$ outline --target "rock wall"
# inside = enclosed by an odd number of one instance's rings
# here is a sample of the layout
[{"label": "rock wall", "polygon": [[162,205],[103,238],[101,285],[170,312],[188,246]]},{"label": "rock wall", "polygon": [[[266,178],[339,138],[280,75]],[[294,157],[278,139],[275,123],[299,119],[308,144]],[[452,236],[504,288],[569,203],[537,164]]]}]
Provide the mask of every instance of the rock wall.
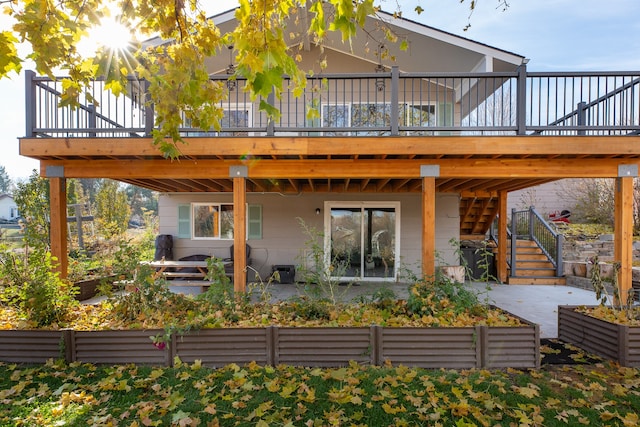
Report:
[{"label": "rock wall", "polygon": [[[602,261],[606,262],[614,260],[614,246],[613,235],[608,234],[601,236],[596,240],[567,239],[563,246],[563,259],[566,261],[585,261],[596,256]],[[640,241],[634,241],[633,246],[633,255],[634,261],[640,261]]]}]

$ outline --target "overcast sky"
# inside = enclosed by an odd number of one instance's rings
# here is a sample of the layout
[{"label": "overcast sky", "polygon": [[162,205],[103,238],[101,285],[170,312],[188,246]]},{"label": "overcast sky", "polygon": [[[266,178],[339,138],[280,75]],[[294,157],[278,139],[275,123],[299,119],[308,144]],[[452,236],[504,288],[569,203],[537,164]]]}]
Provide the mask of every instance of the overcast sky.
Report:
[{"label": "overcast sky", "polygon": [[[380,2],[384,10],[392,12],[400,3],[405,17],[421,23],[530,58],[528,69],[532,71],[640,71],[640,0],[508,0],[509,6],[505,12],[497,0],[478,0],[476,10],[470,18],[471,27],[464,31],[469,18],[468,1],[461,5],[458,0],[423,0],[417,1],[385,0]],[[24,116],[24,77],[20,75],[7,79],[0,80],[0,129],[2,152],[0,163],[13,179],[28,177],[33,169],[38,167],[38,161],[19,156],[17,138],[25,135]],[[211,14],[228,10],[238,4],[234,1],[201,0]],[[425,10],[420,16],[412,12],[417,4]],[[5,29],[8,25],[5,17],[0,17],[0,28]]]}]

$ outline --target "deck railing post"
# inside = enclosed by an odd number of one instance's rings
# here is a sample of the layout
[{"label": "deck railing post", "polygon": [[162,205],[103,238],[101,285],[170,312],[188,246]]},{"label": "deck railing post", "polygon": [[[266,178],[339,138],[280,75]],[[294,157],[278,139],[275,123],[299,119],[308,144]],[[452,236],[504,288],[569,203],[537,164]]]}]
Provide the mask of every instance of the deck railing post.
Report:
[{"label": "deck railing post", "polygon": [[581,126],[586,126],[586,115],[587,107],[586,109],[587,104],[584,102],[579,102],[577,108],[577,124],[579,128],[578,129],[577,134],[580,135],[586,135],[586,130],[584,129],[580,129]]},{"label": "deck railing post", "polygon": [[35,72],[28,70],[25,73],[25,137],[34,137],[36,132],[34,132],[36,121],[36,94],[34,77],[35,79]]},{"label": "deck railing post", "polygon": [[95,131],[91,131],[89,133],[89,137],[96,137],[96,133],[95,130],[97,125],[97,122],[96,107],[94,104],[90,104],[87,106],[88,120],[88,128]]},{"label": "deck railing post", "polygon": [[517,80],[517,108],[516,112],[517,128],[517,135],[526,135],[526,121],[527,79],[527,71],[526,64],[524,63],[517,68],[518,75]]},{"label": "deck railing post", "polygon": [[399,66],[392,66],[391,73],[391,115],[390,119],[391,131],[391,135],[395,136],[399,135]]},{"label": "deck railing post", "polygon": [[529,239],[533,239],[535,236],[534,232],[535,208],[534,206],[530,206],[529,210],[528,221],[528,227]]},{"label": "deck railing post", "polygon": [[563,250],[564,234],[558,234],[556,237],[556,276],[561,277],[564,275]]},{"label": "deck railing post", "polygon": [[511,226],[511,237],[510,260],[510,276],[515,278],[516,272],[516,255],[517,233],[517,221],[516,208],[512,209]]}]

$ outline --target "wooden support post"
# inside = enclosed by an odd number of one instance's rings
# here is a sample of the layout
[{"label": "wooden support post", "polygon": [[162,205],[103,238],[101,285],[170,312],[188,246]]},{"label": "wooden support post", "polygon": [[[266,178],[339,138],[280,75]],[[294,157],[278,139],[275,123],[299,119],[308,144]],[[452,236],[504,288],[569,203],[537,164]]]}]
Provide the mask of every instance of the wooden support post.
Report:
[{"label": "wooden support post", "polygon": [[436,254],[435,235],[435,220],[436,202],[435,177],[423,177],[422,200],[422,274],[424,278],[435,277],[435,258]]},{"label": "wooden support post", "polygon": [[49,178],[50,190],[50,239],[51,253],[58,261],[57,269],[60,273],[61,277],[66,277],[68,270],[67,235],[67,217],[66,194],[66,179],[61,177]]},{"label": "wooden support post", "polygon": [[615,197],[614,242],[614,258],[616,262],[620,263],[620,269],[618,273],[618,288],[622,305],[627,305],[630,291],[632,289],[633,233],[633,193],[634,178],[630,176],[617,178],[616,182]]},{"label": "wooden support post", "polygon": [[246,293],[246,282],[247,276],[246,271],[247,267],[246,246],[246,178],[242,176],[235,176],[233,180],[234,219],[234,292],[239,293]]},{"label": "wooden support post", "polygon": [[508,221],[508,193],[505,191],[500,191],[499,194],[498,233],[498,251],[496,254],[496,270],[497,278],[500,283],[506,283],[507,279],[507,256],[509,255],[508,246],[508,237],[507,233]]}]

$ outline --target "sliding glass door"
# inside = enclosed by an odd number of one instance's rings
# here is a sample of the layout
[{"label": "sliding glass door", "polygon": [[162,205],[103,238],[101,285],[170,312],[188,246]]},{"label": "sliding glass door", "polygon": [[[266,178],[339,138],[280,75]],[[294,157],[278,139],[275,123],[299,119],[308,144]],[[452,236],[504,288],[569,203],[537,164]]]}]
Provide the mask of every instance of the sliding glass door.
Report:
[{"label": "sliding glass door", "polygon": [[346,203],[328,203],[329,220],[327,226],[327,246],[331,255],[332,275],[340,278],[375,281],[380,280],[393,280],[397,277],[398,253],[398,242],[396,238],[399,233],[399,203],[393,202],[376,203],[372,202]]}]

